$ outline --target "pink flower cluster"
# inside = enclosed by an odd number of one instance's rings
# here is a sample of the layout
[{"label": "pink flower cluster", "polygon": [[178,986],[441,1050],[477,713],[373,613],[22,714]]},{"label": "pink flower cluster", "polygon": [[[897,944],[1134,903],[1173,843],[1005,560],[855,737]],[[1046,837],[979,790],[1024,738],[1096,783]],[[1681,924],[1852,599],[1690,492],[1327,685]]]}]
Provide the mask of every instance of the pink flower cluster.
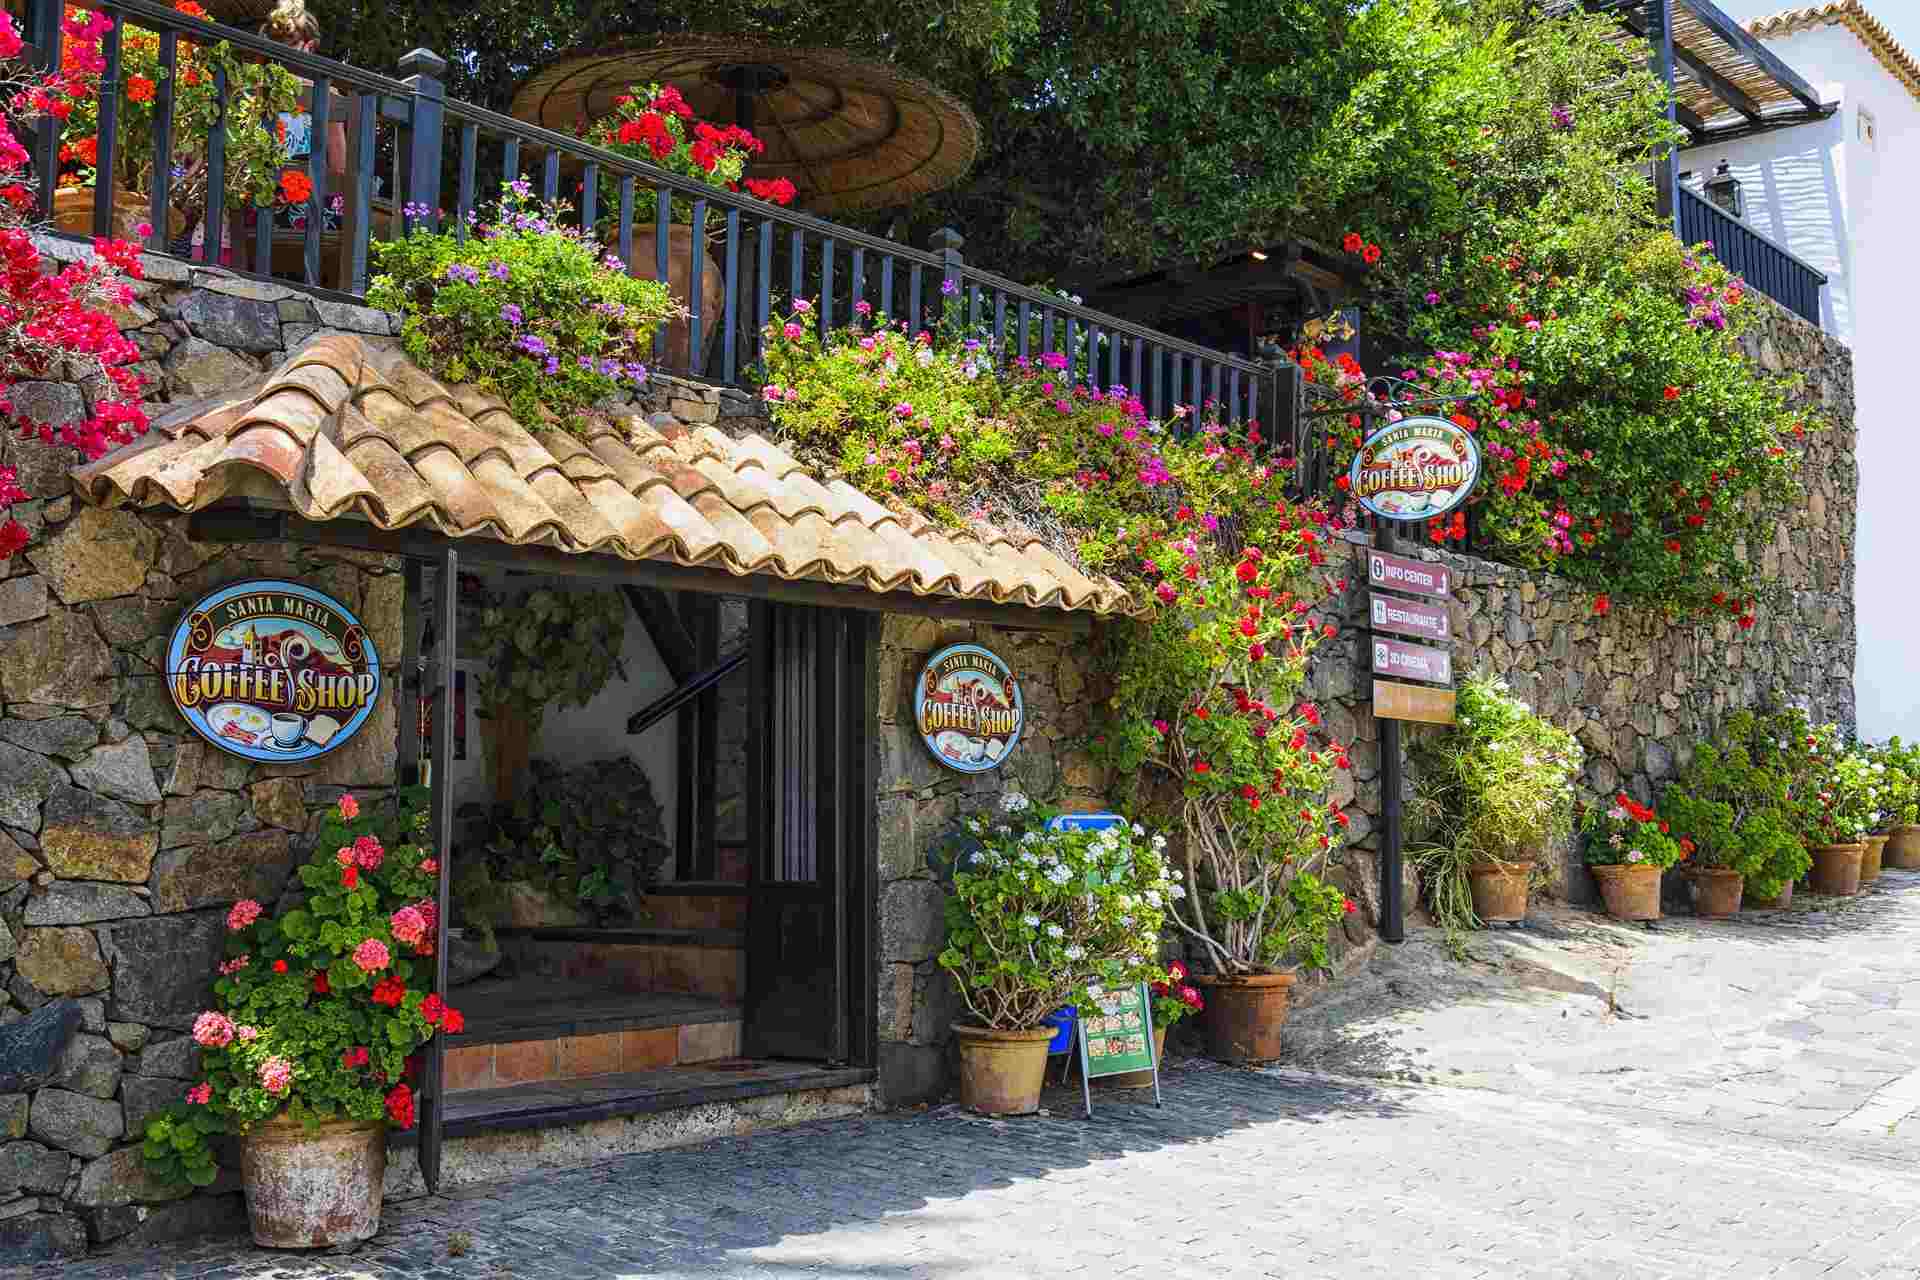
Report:
[{"label": "pink flower cluster", "polygon": [[386,943],[374,938],[368,938],[359,943],[352,955],[355,964],[365,972],[372,973],[388,967],[391,962],[391,955]]},{"label": "pink flower cluster", "polygon": [[278,1055],[267,1058],[261,1065],[257,1074],[262,1087],[272,1094],[279,1095],[286,1093],[291,1086],[294,1070],[292,1062]]},{"label": "pink flower cluster", "polygon": [[262,915],[262,907],[258,902],[251,899],[242,899],[231,908],[227,918],[227,926],[230,931],[239,931],[251,926]]},{"label": "pink flower cluster", "polygon": [[192,1029],[192,1038],[204,1048],[224,1048],[234,1040],[236,1033],[235,1024],[227,1017],[215,1010],[201,1013],[196,1019]]},{"label": "pink flower cluster", "polygon": [[342,819],[349,821],[355,820],[359,816],[360,810],[359,803],[351,793],[345,793],[338,800],[338,810]]},{"label": "pink flower cluster", "polygon": [[390,919],[390,929],[394,937],[400,942],[411,945],[419,943],[426,935],[426,919],[416,907],[408,906],[396,911]]},{"label": "pink flower cluster", "polygon": [[352,846],[353,858],[360,868],[369,872],[378,870],[384,860],[384,849],[378,840],[371,836],[362,836],[355,840]]},{"label": "pink flower cluster", "polygon": [[243,970],[250,965],[250,955],[243,955],[223,962],[216,967],[222,976],[230,976]]},{"label": "pink flower cluster", "polygon": [[210,1102],[212,1094],[210,1083],[204,1082],[187,1091],[186,1100],[194,1105],[205,1105]]}]

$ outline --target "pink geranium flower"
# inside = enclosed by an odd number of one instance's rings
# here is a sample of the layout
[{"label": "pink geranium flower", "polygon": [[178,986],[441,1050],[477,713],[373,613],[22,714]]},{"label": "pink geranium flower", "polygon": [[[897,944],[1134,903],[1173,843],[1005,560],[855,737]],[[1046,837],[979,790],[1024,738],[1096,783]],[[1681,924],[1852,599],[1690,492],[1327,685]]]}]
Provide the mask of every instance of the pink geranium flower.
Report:
[{"label": "pink geranium flower", "polygon": [[410,944],[418,943],[426,934],[426,920],[416,908],[410,906],[402,908],[393,914],[390,921],[390,928],[393,935],[400,942]]},{"label": "pink geranium flower", "polygon": [[232,907],[227,918],[227,924],[230,931],[239,931],[252,925],[262,913],[262,907],[258,902],[251,899],[243,899]]},{"label": "pink geranium flower", "polygon": [[338,805],[340,816],[345,820],[351,821],[359,817],[360,809],[358,801],[350,794],[344,794],[339,798]]},{"label": "pink geranium flower", "polygon": [[196,1105],[205,1105],[211,1101],[211,1087],[210,1083],[203,1082],[188,1091],[186,1097],[187,1101]]},{"label": "pink geranium flower", "polygon": [[250,1043],[259,1037],[260,1033],[258,1028],[248,1025],[237,1026],[236,1032],[238,1040],[244,1043]]},{"label": "pink geranium flower", "polygon": [[293,1075],[293,1065],[288,1059],[274,1055],[261,1064],[258,1075],[261,1085],[270,1093],[277,1095],[284,1094],[291,1086]]},{"label": "pink geranium flower", "polygon": [[385,968],[390,964],[391,958],[390,952],[386,944],[377,939],[369,938],[362,941],[355,949],[352,957],[355,963],[365,972],[372,973]]},{"label": "pink geranium flower", "polygon": [[371,836],[362,836],[355,841],[352,847],[355,860],[362,869],[370,872],[378,870],[384,858],[384,849],[378,840]]},{"label": "pink geranium flower", "polygon": [[233,1041],[236,1031],[234,1023],[225,1015],[215,1011],[202,1012],[196,1019],[192,1031],[192,1036],[196,1043],[208,1048],[224,1048]]}]

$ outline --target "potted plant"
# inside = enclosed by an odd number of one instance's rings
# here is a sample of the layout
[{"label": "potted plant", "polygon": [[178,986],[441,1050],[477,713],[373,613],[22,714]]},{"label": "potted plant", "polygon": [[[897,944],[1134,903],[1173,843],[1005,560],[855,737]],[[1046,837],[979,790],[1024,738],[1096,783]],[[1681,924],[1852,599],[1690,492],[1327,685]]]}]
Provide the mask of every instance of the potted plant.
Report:
[{"label": "potted plant", "polygon": [[1622,920],[1651,920],[1660,918],[1660,874],[1689,855],[1672,833],[1669,825],[1653,809],[1639,804],[1622,791],[1607,805],[1593,808],[1588,814],[1584,859],[1599,884],[1608,914]]},{"label": "potted plant", "polygon": [[[304,204],[304,181],[290,189],[281,185],[288,152],[276,124],[281,113],[297,110],[301,91],[298,79],[276,63],[239,58],[224,41],[209,48],[181,39],[172,78],[174,154],[166,158],[169,187],[168,235],[178,235],[204,213],[206,194],[205,147],[212,130],[223,117],[216,91],[219,75],[226,77],[225,198],[229,210],[268,209],[277,203]],[[62,172],[54,203],[55,225],[64,232],[90,232],[99,143],[99,93],[106,63],[100,43],[114,23],[104,12],[68,8],[63,23],[63,60],[70,106],[60,153]],[[135,229],[150,220],[150,196],[158,167],[152,150],[153,120],[168,76],[161,64],[158,33],[129,25],[122,33],[119,101],[116,105],[115,235],[143,239]],[[175,11],[205,20],[208,12],[192,0],[177,0]]]},{"label": "potted plant", "polygon": [[315,856],[298,873],[306,897],[301,905],[272,914],[248,899],[229,911],[224,960],[213,988],[217,1006],[196,1018],[192,1035],[202,1050],[202,1077],[185,1099],[147,1123],[143,1153],[151,1173],[169,1183],[206,1186],[217,1176],[209,1139],[226,1132],[241,1134],[242,1179],[255,1241],[266,1247],[311,1248],[363,1240],[378,1231],[388,1128],[409,1128],[415,1121],[416,1051],[438,1031],[461,1032],[463,1017],[426,989],[439,932],[433,898],[439,868],[431,850],[418,842],[426,824],[423,790],[407,797],[421,808],[393,824],[376,822],[347,794],[322,819]]},{"label": "potted plant", "polygon": [[1573,780],[1580,770],[1584,754],[1574,737],[1549,723],[1511,693],[1506,681],[1481,673],[1464,680],[1458,692],[1456,724],[1452,731],[1426,740],[1418,749],[1419,785],[1412,808],[1416,824],[1426,837],[1410,849],[1430,908],[1449,932],[1487,922],[1524,920],[1531,879],[1548,871],[1544,853],[1549,843],[1565,838],[1572,828]]},{"label": "potted plant", "polygon": [[1890,791],[1886,806],[1890,816],[1889,839],[1883,854],[1886,866],[1901,869],[1920,869],[1920,749],[1906,746],[1899,737],[1892,737],[1883,748],[1883,758],[1888,765],[1887,782]]},{"label": "potted plant", "polygon": [[1710,918],[1729,916],[1740,911],[1744,889],[1751,882],[1763,901],[1776,896],[1797,872],[1787,871],[1802,853],[1788,804],[1789,777],[1784,770],[1760,762],[1749,746],[1756,736],[1756,716],[1742,711],[1729,719],[1716,740],[1697,743],[1685,773],[1663,795],[1661,812],[1679,838],[1683,854],[1687,854],[1696,915]]},{"label": "potted plant", "polygon": [[417,225],[404,239],[375,242],[367,304],[403,315],[402,339],[407,353],[431,373],[452,383],[470,383],[504,401],[518,422],[531,431],[551,426],[579,432],[596,406],[646,387],[654,328],[676,312],[668,290],[657,282],[637,280],[607,259],[594,239],[561,224],[562,210],[534,201],[529,183],[504,183],[500,200],[464,234]]},{"label": "potted plant", "polygon": [[[614,99],[615,112],[581,131],[587,142],[736,193],[743,188],[755,197],[783,207],[793,201],[797,190],[787,178],[761,180],[744,177],[750,158],[764,151],[764,143],[739,125],[721,127],[697,119],[675,86],[634,86]],[[692,251],[696,235],[705,235],[705,227],[693,227],[692,201],[674,198],[669,233],[667,282],[676,297],[690,298]],[[657,225],[648,210],[636,215],[629,268],[637,278],[659,279]],[[723,316],[724,286],[721,272],[709,266],[702,278],[703,351],[711,350],[710,335]],[[690,368],[691,323],[682,317],[669,326],[664,358],[672,368]],[[606,212],[619,209],[618,181],[610,175],[602,179],[598,207]]]},{"label": "potted plant", "polygon": [[1049,831],[1045,813],[1018,792],[1007,792],[998,819],[970,818],[946,907],[947,938],[937,962],[950,973],[973,1020],[952,1025],[959,1044],[961,1104],[984,1115],[1024,1115],[1038,1110],[1049,1042],[1056,1032],[1046,1019],[1063,1005],[1091,1005],[1090,987],[1118,988],[1160,976],[1156,956],[1165,903],[1182,891],[1163,859],[1164,836],[1148,840],[1140,826],[1117,825],[1098,831]]},{"label": "potted plant", "polygon": [[[1151,1012],[1153,1029],[1154,1061],[1163,1067],[1165,1043],[1169,1027],[1203,1010],[1206,1004],[1200,992],[1190,981],[1188,967],[1176,960],[1167,964],[1163,975],[1151,981]],[[1144,1070],[1103,1077],[1099,1083],[1116,1088],[1144,1088],[1153,1085],[1154,1071]]]},{"label": "potted plant", "polygon": [[1815,893],[1851,897],[1859,888],[1865,839],[1876,816],[1872,767],[1865,754],[1845,748],[1838,725],[1828,724],[1811,731],[1808,752],[1815,771],[1806,807],[1812,857],[1810,886]]},{"label": "potted plant", "polygon": [[1817,793],[1815,760],[1812,750],[1815,740],[1804,714],[1794,707],[1755,714],[1746,747],[1756,766],[1779,777],[1784,798],[1779,817],[1794,838],[1791,842],[1772,841],[1770,859],[1757,871],[1749,874],[1744,885],[1743,909],[1778,909],[1790,904],[1796,882],[1810,869],[1811,802]]}]

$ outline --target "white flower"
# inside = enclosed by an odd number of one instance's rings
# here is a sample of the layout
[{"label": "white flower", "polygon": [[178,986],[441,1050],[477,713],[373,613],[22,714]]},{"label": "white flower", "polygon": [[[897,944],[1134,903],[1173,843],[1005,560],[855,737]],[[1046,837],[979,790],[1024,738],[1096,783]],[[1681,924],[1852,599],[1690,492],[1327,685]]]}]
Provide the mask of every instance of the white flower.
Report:
[{"label": "white flower", "polygon": [[1163,851],[1166,847],[1167,841],[1165,835],[1155,835],[1150,843],[1155,852]]},{"label": "white flower", "polygon": [[1170,896],[1175,900],[1184,899],[1187,895],[1187,891],[1183,885],[1175,884],[1169,890]]},{"label": "white flower", "polygon": [[1134,836],[1139,837],[1143,837],[1146,833],[1144,827],[1137,822],[1131,825],[1131,830]]},{"label": "white flower", "polygon": [[981,863],[985,860],[983,854],[979,852],[974,852],[969,859],[970,864],[977,865]]},{"label": "white flower", "polygon": [[1611,820],[1618,821],[1624,820],[1628,815],[1624,807],[1616,805],[1608,809],[1608,816]]},{"label": "white flower", "polygon": [[1001,796],[1001,807],[1004,812],[1011,814],[1023,812],[1030,807],[1031,801],[1023,794],[1016,791],[1008,791]]},{"label": "white flower", "polygon": [[1609,836],[1609,842],[1612,847],[1617,848],[1621,847],[1623,843],[1622,836],[1618,833],[1614,833]]},{"label": "white flower", "polygon": [[1627,855],[1627,861],[1636,863],[1642,861],[1645,855],[1638,849],[1636,848],[1629,851]]},{"label": "white flower", "polygon": [[1172,869],[1169,874],[1173,880],[1178,881],[1183,880],[1183,872],[1178,869]]},{"label": "white flower", "polygon": [[1065,886],[1073,877],[1072,871],[1066,866],[1057,864],[1045,872],[1047,878],[1055,884]]},{"label": "white flower", "polygon": [[1049,923],[1045,927],[1045,931],[1049,938],[1057,940],[1064,936],[1064,929],[1057,924]]},{"label": "white flower", "polygon": [[1038,928],[1041,923],[1040,917],[1034,914],[1029,913],[1022,917],[1022,922],[1029,927]]},{"label": "white flower", "polygon": [[1147,904],[1152,907],[1159,907],[1161,904],[1161,896],[1157,891],[1149,890],[1144,894],[1144,898]]},{"label": "white flower", "polygon": [[1085,954],[1084,949],[1076,945],[1066,948],[1064,953],[1067,959],[1073,961],[1079,961]]}]

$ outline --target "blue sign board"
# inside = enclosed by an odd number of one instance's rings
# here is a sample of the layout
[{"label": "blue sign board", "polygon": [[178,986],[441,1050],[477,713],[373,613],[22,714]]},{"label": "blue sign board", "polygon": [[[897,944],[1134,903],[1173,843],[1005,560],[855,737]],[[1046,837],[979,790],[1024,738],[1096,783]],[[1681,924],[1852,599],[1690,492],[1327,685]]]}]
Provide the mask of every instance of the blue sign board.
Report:
[{"label": "blue sign board", "polygon": [[1047,829],[1058,832],[1081,831],[1100,831],[1116,826],[1125,826],[1128,820],[1122,815],[1114,813],[1090,813],[1086,814],[1065,814],[1057,816],[1047,822]]}]

